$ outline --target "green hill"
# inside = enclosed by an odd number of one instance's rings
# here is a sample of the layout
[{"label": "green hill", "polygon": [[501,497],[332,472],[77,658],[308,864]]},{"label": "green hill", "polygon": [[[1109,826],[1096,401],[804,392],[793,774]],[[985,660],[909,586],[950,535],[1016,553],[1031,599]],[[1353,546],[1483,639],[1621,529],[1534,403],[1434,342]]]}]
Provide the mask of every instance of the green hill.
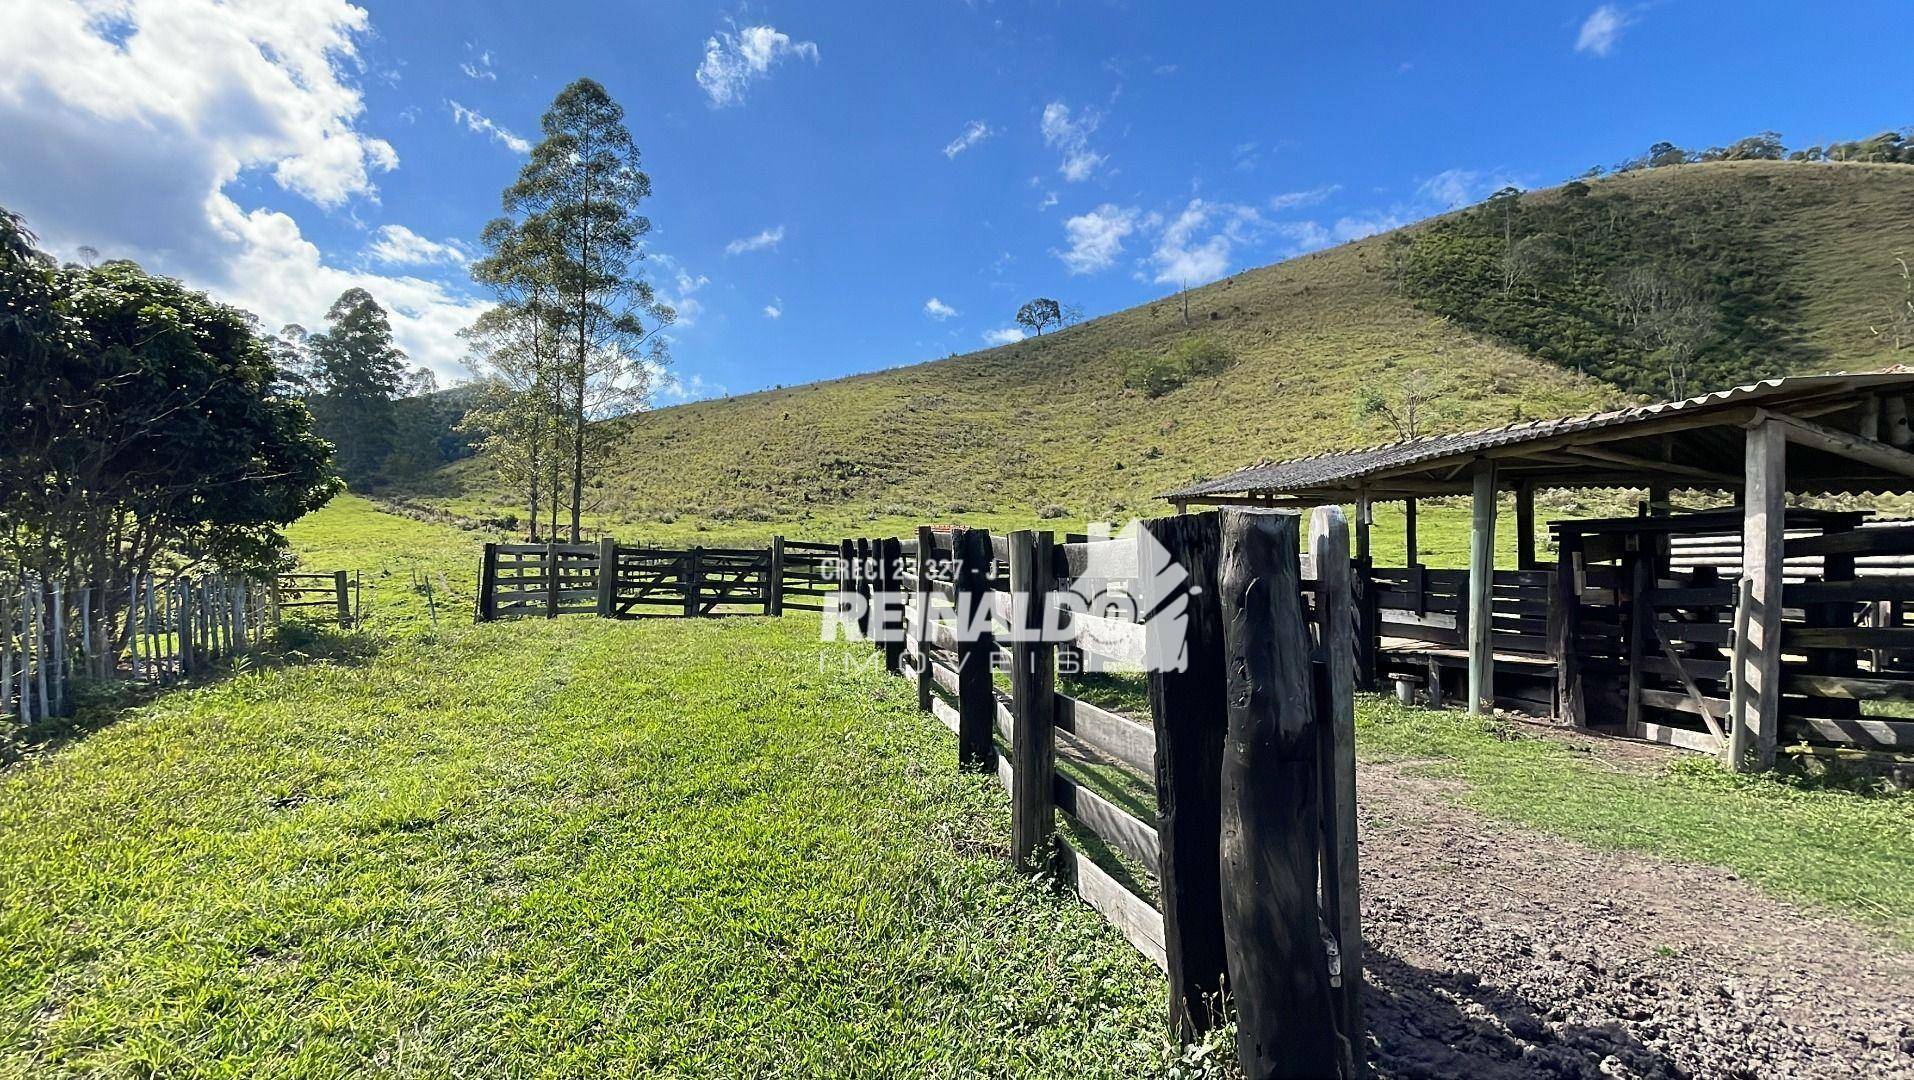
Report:
[{"label": "green hill", "polygon": [[[632,536],[785,532],[825,534],[938,520],[1024,521],[1039,514],[1066,522],[1162,511],[1155,494],[1186,481],[1259,461],[1390,440],[1394,429],[1354,407],[1364,389],[1393,400],[1408,379],[1427,385],[1440,429],[1586,411],[1665,385],[1665,352],[1603,307],[1603,282],[1648,258],[1683,283],[1713,336],[1693,391],[1773,372],[1873,368],[1891,362],[1891,342],[1873,333],[1899,284],[1895,252],[1914,254],[1914,170],[1905,166],[1734,162],[1647,170],[1523,196],[1516,205],[1539,228],[1562,224],[1549,208],[1576,198],[1603,242],[1574,234],[1547,241],[1542,267],[1506,288],[1480,224],[1493,207],[1467,211],[1227,278],[1188,293],[1188,321],[1174,296],[1005,347],[855,377],[661,409],[619,421],[613,458],[596,478],[592,517]],[[494,487],[482,458],[452,464],[414,494],[465,514],[511,514],[515,494]],[[1227,364],[1154,395],[1130,386],[1190,337],[1221,348]],[[1427,254],[1456,260],[1431,287]]]}]

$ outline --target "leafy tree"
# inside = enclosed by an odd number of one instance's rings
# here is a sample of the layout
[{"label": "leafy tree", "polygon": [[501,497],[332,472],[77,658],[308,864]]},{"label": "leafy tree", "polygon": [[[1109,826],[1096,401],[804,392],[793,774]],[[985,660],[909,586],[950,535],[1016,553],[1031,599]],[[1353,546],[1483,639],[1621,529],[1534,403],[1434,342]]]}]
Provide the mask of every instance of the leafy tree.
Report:
[{"label": "leafy tree", "polygon": [[354,287],[343,292],[327,311],[328,330],[309,338],[307,344],[312,360],[314,392],[312,403],[320,434],[335,444],[338,468],[349,484],[369,486],[380,480],[396,434],[393,400],[405,386],[407,356],[394,344],[388,314],[365,289]]},{"label": "leafy tree", "polygon": [[304,403],[273,393],[274,363],[248,315],[125,261],[59,268],[36,250],[18,217],[0,210],[0,382],[10,389],[0,397],[0,566],[66,585],[70,605],[83,585],[101,586],[93,629],[106,640],[125,640],[118,607],[134,574],[210,562],[230,571],[264,571],[284,559],[282,526],[323,503],[335,489],[325,442],[314,435]]},{"label": "leafy tree", "polygon": [[1036,298],[1024,304],[1015,315],[1016,323],[1029,329],[1040,337],[1046,327],[1057,327],[1062,325],[1063,317],[1062,309],[1058,301],[1048,298]]},{"label": "leafy tree", "polygon": [[544,323],[554,337],[552,356],[557,369],[549,387],[559,396],[569,446],[570,532],[574,541],[580,538],[588,449],[596,449],[589,424],[643,407],[650,395],[654,375],[669,359],[660,332],[676,316],[660,302],[638,264],[645,257],[640,243],[652,226],[638,209],[652,189],[620,107],[597,82],[582,78],[563,89],[541,120],[542,137],[516,182],[505,192],[505,209],[512,219],[489,246],[512,254],[497,270],[516,288],[534,277],[545,291],[539,308],[521,314]]}]

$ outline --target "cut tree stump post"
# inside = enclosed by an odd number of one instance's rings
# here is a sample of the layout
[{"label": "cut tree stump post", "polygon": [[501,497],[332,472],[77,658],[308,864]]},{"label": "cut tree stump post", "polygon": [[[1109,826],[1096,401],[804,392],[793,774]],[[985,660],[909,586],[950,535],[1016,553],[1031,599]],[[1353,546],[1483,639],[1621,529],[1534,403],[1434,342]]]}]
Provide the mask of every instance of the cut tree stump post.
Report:
[{"label": "cut tree stump post", "polygon": [[[839,596],[838,611],[843,614],[850,602],[848,597],[856,593],[854,574],[856,558],[855,540],[847,538],[840,541],[836,570],[836,585]],[[863,629],[861,619],[854,624],[859,632]]]},{"label": "cut tree stump post", "polygon": [[545,547],[544,556],[544,566],[547,618],[555,618],[557,613],[559,585],[559,560],[555,543],[548,542]]},{"label": "cut tree stump post", "polygon": [[1322,821],[1319,734],[1310,646],[1300,605],[1297,516],[1289,513],[1230,509],[1222,514],[1221,608],[1224,619],[1229,725],[1221,769],[1222,907],[1231,995],[1237,1009],[1239,1061],[1248,1077],[1348,1077],[1351,1073],[1348,1051],[1339,1038],[1318,894]]},{"label": "cut tree stump post", "polygon": [[1467,604],[1467,625],[1469,714],[1492,713],[1494,706],[1493,663],[1493,605],[1497,472],[1494,460],[1483,458],[1474,464],[1471,538]]},{"label": "cut tree stump post", "polygon": [[1556,718],[1574,728],[1586,728],[1587,723],[1580,666],[1580,622],[1581,600],[1580,581],[1582,534],[1565,527],[1560,539],[1556,574],[1553,581],[1548,616],[1550,648],[1556,662]]},{"label": "cut tree stump post", "polygon": [[698,616],[701,597],[702,575],[702,547],[694,546],[686,553],[683,605],[682,613],[685,618]]},{"label": "cut tree stump post", "polygon": [[[1226,968],[1220,876],[1222,754],[1228,718],[1223,632],[1216,577],[1220,544],[1220,515],[1213,511],[1150,520],[1143,528],[1169,561],[1162,567],[1140,566],[1141,609],[1155,613],[1185,597],[1184,619],[1171,618],[1174,608],[1145,622],[1146,654],[1157,660],[1148,674],[1149,699],[1156,740],[1155,773],[1160,851],[1160,877],[1171,1030],[1181,1042],[1193,1042],[1219,1023]],[[1180,671],[1161,660],[1177,656],[1180,643],[1184,662]],[[1154,549],[1140,541],[1139,562]]]},{"label": "cut tree stump post", "polygon": [[[496,586],[498,547],[497,543],[487,542],[483,549],[479,579],[476,621],[484,622],[496,619]],[[274,603],[278,602],[277,582],[275,582]]]},{"label": "cut tree stump post", "polygon": [[996,702],[991,669],[995,645],[989,617],[993,550],[987,529],[961,529],[952,533],[957,620],[958,746],[960,768],[969,771],[995,772],[994,730]]},{"label": "cut tree stump post", "polygon": [[1339,506],[1324,506],[1313,511],[1310,524],[1310,546],[1316,571],[1315,597],[1319,623],[1318,684],[1316,688],[1324,843],[1322,857],[1322,909],[1336,938],[1340,954],[1340,992],[1338,996],[1338,1029],[1345,1037],[1354,1060],[1363,1057],[1363,946],[1361,929],[1354,701],[1355,679],[1355,613],[1347,522]]},{"label": "cut tree stump post", "polygon": [[1055,540],[1049,531],[1014,531],[1009,538],[1009,573],[1013,610],[1006,614],[1018,631],[1012,641],[1012,735],[1010,753],[1013,770],[1012,813],[1012,846],[1014,862],[1022,869],[1033,872],[1049,868],[1047,855],[1055,829],[1054,776],[1055,663],[1055,645],[1044,632],[1048,619],[1046,610],[1054,585]]},{"label": "cut tree stump post", "polygon": [[1768,771],[1775,763],[1781,697],[1780,685],[1785,517],[1786,438],[1781,424],[1766,420],[1746,431],[1742,576],[1738,595],[1732,661],[1730,764],[1736,771]]}]

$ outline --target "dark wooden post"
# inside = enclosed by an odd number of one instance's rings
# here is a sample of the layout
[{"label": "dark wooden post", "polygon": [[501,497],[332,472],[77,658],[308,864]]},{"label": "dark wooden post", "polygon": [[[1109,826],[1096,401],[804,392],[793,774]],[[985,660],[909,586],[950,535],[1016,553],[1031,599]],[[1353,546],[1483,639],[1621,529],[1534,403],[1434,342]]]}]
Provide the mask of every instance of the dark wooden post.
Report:
[{"label": "dark wooden post", "polygon": [[1412,497],[1404,499],[1405,566],[1412,567],[1420,566],[1418,531],[1418,509],[1417,500]]},{"label": "dark wooden post", "polygon": [[1774,767],[1779,723],[1785,517],[1786,440],[1781,424],[1764,420],[1746,431],[1742,577],[1738,596],[1732,662],[1730,764],[1736,771],[1766,771]]},{"label": "dark wooden post", "polygon": [[1347,522],[1339,506],[1324,506],[1313,511],[1310,524],[1310,548],[1317,571],[1315,595],[1319,626],[1316,702],[1318,718],[1318,767],[1321,778],[1323,837],[1321,882],[1323,917],[1332,927],[1340,953],[1340,992],[1337,996],[1338,1028],[1348,1042],[1352,1060],[1363,1058],[1363,946],[1361,934],[1354,707],[1356,622]]},{"label": "dark wooden post", "polygon": [[1373,574],[1374,562],[1371,545],[1371,527],[1373,520],[1373,505],[1369,495],[1358,496],[1356,507],[1355,551],[1358,630],[1357,676],[1359,685],[1365,690],[1374,690],[1377,685],[1380,648],[1380,611]]},{"label": "dark wooden post", "polygon": [[1560,536],[1557,568],[1552,586],[1548,618],[1550,647],[1557,665],[1556,682],[1556,712],[1559,720],[1573,727],[1585,728],[1587,724],[1580,668],[1579,628],[1581,605],[1580,575],[1583,535],[1566,526]]},{"label": "dark wooden post", "polygon": [[609,536],[601,536],[599,543],[597,566],[597,594],[596,598],[597,616],[605,618],[613,618],[617,591],[618,567],[618,553],[615,539]]},{"label": "dark wooden post", "polygon": [[931,708],[933,679],[931,669],[931,651],[934,640],[931,627],[934,587],[930,571],[935,559],[935,531],[928,526],[920,526],[917,530],[917,547],[915,567],[915,599],[917,618],[916,643],[917,658],[916,683],[918,708],[927,713]]},{"label": "dark wooden post", "polygon": [[1534,525],[1534,490],[1530,481],[1522,480],[1515,483],[1517,559],[1518,568],[1522,570],[1533,570],[1536,565],[1536,551]]},{"label": "dark wooden post", "polygon": [[699,608],[702,579],[701,546],[692,546],[685,556],[684,596],[683,613],[684,617],[696,617]]},{"label": "dark wooden post", "polygon": [[1018,631],[1012,643],[1012,736],[1010,752],[1013,776],[1012,809],[1013,857],[1020,868],[1033,871],[1047,868],[1046,854],[1055,826],[1054,786],[1055,646],[1046,634],[1047,610],[1054,585],[1054,539],[1050,532],[1023,530],[1010,534],[1009,571],[1013,610],[1007,614]]},{"label": "dark wooden post", "polygon": [[783,615],[784,558],[784,537],[780,534],[773,536],[769,553],[764,594],[765,614],[775,618]]},{"label": "dark wooden post", "polygon": [[881,643],[887,673],[896,674],[901,673],[905,630],[900,626],[903,616],[900,591],[902,554],[901,543],[896,537],[879,539],[874,545],[878,562],[876,598],[881,606],[875,615],[875,625],[883,639]]},{"label": "dark wooden post", "polygon": [[1179,582],[1153,576],[1145,581],[1144,611],[1158,611],[1179,592],[1188,598],[1182,625],[1161,615],[1146,622],[1147,653],[1155,658],[1178,655],[1174,634],[1181,630],[1184,668],[1172,671],[1160,662],[1148,675],[1150,704],[1156,739],[1155,777],[1157,790],[1160,875],[1171,1028],[1179,1040],[1193,1042],[1216,1024],[1226,969],[1220,878],[1222,756],[1227,719],[1225,656],[1216,576],[1220,542],[1220,514],[1212,511],[1150,520],[1144,531],[1188,577]]},{"label": "dark wooden post", "polygon": [[341,570],[334,573],[334,590],[338,621],[341,627],[351,626],[352,612],[346,572]]},{"label": "dark wooden post", "polygon": [[[487,542],[483,548],[479,581],[476,619],[481,622],[494,620],[496,616],[496,593],[497,543]],[[273,589],[274,604],[276,609],[278,598],[278,582],[275,577]]]},{"label": "dark wooden post", "polygon": [[958,529],[952,534],[957,622],[958,706],[959,717],[958,740],[960,769],[987,772],[995,771],[994,729],[996,702],[991,673],[995,642],[990,623],[991,565],[994,559],[989,533],[983,529]]},{"label": "dark wooden post", "polygon": [[[843,611],[843,606],[849,603],[848,597],[856,593],[855,575],[856,544],[853,539],[846,538],[840,541],[836,572],[839,610]],[[859,619],[853,624],[858,632],[862,631],[863,621]]]},{"label": "dark wooden post", "polygon": [[873,564],[872,546],[869,538],[857,538],[854,543],[854,558],[853,578],[856,593],[862,598],[862,611],[858,621],[859,631],[864,640],[869,641],[873,638],[872,578]]},{"label": "dark wooden post", "polygon": [[544,566],[546,594],[547,618],[555,618],[557,613],[559,584],[559,560],[555,542],[547,542],[544,553]]},{"label": "dark wooden post", "polygon": [[1238,1058],[1249,1077],[1347,1077],[1349,1053],[1339,1044],[1317,890],[1320,865],[1321,789],[1314,676],[1300,598],[1296,515],[1229,508],[1222,514],[1222,553],[1219,580],[1228,693],[1227,734],[1221,766],[1221,901],[1231,993],[1238,1010]]},{"label": "dark wooden post", "polygon": [[1658,647],[1650,638],[1656,633],[1652,603],[1654,553],[1651,534],[1637,533],[1628,537],[1629,550],[1625,552],[1621,566],[1622,588],[1626,590],[1621,610],[1625,621],[1625,651],[1627,674],[1625,697],[1625,732],[1632,737],[1641,736],[1643,673],[1642,664],[1650,649]]}]

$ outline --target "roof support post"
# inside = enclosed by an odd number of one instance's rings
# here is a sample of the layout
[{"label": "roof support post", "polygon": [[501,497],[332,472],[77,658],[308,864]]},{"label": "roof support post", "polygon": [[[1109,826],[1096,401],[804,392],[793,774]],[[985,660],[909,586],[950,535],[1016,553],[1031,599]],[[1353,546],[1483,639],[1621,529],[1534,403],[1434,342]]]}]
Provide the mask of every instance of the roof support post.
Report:
[{"label": "roof support post", "polygon": [[1493,710],[1493,588],[1497,479],[1495,462],[1483,457],[1473,465],[1473,513],[1471,537],[1468,607],[1469,693],[1468,712],[1474,715]]},{"label": "roof support post", "polygon": [[1418,509],[1415,497],[1404,498],[1404,512],[1405,566],[1413,567],[1419,564],[1418,524],[1417,517]]},{"label": "roof support post", "polygon": [[1735,615],[1730,711],[1733,723],[1730,734],[1729,765],[1737,771],[1766,771],[1774,766],[1779,722],[1786,471],[1786,432],[1782,424],[1765,418],[1746,431],[1742,574]]},{"label": "roof support post", "polygon": [[1372,571],[1374,564],[1371,546],[1371,526],[1373,522],[1373,500],[1367,492],[1358,493],[1356,504],[1355,588],[1358,624],[1357,645],[1357,685],[1364,690],[1376,690],[1380,648],[1380,620]]},{"label": "roof support post", "polygon": [[1531,481],[1521,480],[1514,485],[1516,504],[1516,518],[1518,569],[1531,570],[1536,568],[1536,552],[1534,522],[1534,488]]}]

